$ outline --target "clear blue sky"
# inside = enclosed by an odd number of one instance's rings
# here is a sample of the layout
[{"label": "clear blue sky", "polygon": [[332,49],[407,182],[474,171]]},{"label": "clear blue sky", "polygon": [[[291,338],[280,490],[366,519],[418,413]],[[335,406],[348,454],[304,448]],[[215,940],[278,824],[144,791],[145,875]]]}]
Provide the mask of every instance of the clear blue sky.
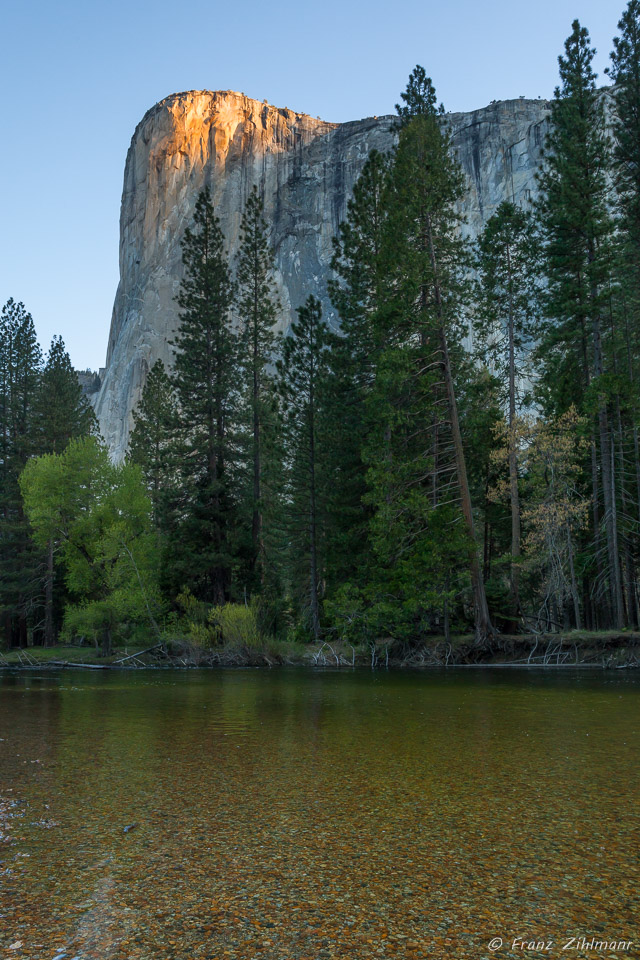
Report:
[{"label": "clear blue sky", "polygon": [[3,0],[0,76],[3,103],[0,142],[0,300],[21,299],[32,313],[44,348],[54,333],[62,334],[76,367],[103,365],[112,305],[118,278],[118,218],[126,152],[135,126],[149,107],[170,93],[191,89],[233,89],[334,122],[392,112],[414,64],[423,64],[448,110],[470,110],[487,104],[491,99],[550,97],[557,82],[557,59],[575,16],[589,29],[598,53],[596,65],[601,79],[625,0],[405,0],[326,0],[322,3],[269,2],[254,0],[173,0],[77,0]]}]

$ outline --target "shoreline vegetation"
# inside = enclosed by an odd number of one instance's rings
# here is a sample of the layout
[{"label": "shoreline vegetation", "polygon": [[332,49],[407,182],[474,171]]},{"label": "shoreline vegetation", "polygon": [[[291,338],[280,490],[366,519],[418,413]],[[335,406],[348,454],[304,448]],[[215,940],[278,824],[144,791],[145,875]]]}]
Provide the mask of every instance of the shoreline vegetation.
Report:
[{"label": "shoreline vegetation", "polygon": [[100,648],[91,644],[64,644],[51,647],[33,647],[0,652],[0,670],[65,669],[206,669],[218,667],[264,667],[291,666],[317,668],[341,668],[370,667],[374,669],[423,669],[449,667],[595,667],[605,669],[640,669],[640,632],[600,631],[571,631],[557,634],[503,634],[491,643],[478,644],[471,635],[431,638],[430,642],[417,645],[402,644],[381,640],[356,647],[342,641],[306,643],[262,639],[258,641],[228,643],[215,647],[203,647],[186,640],[164,640],[147,647],[126,646],[105,657]]}]

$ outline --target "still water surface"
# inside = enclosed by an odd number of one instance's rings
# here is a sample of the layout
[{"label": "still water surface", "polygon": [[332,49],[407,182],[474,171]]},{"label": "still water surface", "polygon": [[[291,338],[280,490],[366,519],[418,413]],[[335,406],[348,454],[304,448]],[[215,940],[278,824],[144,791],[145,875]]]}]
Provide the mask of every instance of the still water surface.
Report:
[{"label": "still water surface", "polygon": [[[627,673],[460,670],[421,674],[296,671],[75,672],[0,675],[0,956],[103,960],[190,960],[299,960],[401,958],[570,957],[640,956],[640,782],[638,768],[640,678]],[[599,953],[579,948],[580,937],[636,941],[631,950]],[[515,939],[554,941],[550,950],[511,948]],[[492,955],[487,944],[498,936],[504,945]],[[576,948],[560,949],[573,936]]]}]

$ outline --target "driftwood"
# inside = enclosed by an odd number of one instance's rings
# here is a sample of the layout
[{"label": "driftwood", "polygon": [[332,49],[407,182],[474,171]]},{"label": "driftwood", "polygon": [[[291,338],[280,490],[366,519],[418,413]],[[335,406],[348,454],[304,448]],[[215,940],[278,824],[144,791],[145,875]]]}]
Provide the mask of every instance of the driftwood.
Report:
[{"label": "driftwood", "polygon": [[[56,666],[95,669],[99,670],[110,669],[110,664],[100,664],[78,663],[64,661],[52,660],[49,661],[49,665]],[[47,665],[42,663],[37,665],[40,668]]]},{"label": "driftwood", "polygon": [[147,653],[151,652],[159,648],[164,646],[163,642],[159,642],[150,647],[146,649],[141,651],[137,651],[132,654],[114,661],[113,665],[121,664],[129,660],[137,658],[142,656]]}]

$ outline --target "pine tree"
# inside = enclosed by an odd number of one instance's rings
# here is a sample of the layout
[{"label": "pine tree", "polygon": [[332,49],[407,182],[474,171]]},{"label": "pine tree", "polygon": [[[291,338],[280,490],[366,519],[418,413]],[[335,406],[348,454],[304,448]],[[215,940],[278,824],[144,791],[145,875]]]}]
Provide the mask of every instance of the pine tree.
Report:
[{"label": "pine tree", "polygon": [[335,238],[332,265],[336,277],[330,284],[331,300],[340,317],[340,333],[331,337],[330,375],[327,385],[325,425],[330,434],[327,452],[332,461],[328,467],[332,478],[327,504],[327,566],[328,592],[361,575],[369,549],[367,530],[372,514],[365,502],[367,487],[363,451],[371,425],[368,401],[371,396],[382,344],[377,334],[376,317],[383,301],[385,278],[383,255],[383,233],[386,214],[384,199],[387,187],[390,159],[374,150],[370,154],[348,204],[347,215]]},{"label": "pine tree", "polygon": [[231,327],[229,315],[233,297],[233,290],[219,222],[215,215],[209,189],[205,188],[196,200],[193,229],[186,229],[182,244],[184,274],[177,300],[181,311],[179,329],[174,342],[175,358],[174,386],[178,397],[185,448],[181,466],[185,514],[172,546],[175,550],[174,578],[177,586],[187,585],[201,598],[219,604],[228,599],[231,593],[233,560],[229,538],[236,519],[233,473],[238,455],[233,430],[238,401],[238,337]]},{"label": "pine tree", "polygon": [[32,426],[33,405],[38,383],[42,359],[31,316],[22,304],[10,299],[4,307],[0,319],[0,610],[4,642],[26,646],[28,622],[33,612],[33,603],[37,590],[38,553],[31,540],[18,483],[18,477],[29,457],[36,452]]},{"label": "pine tree", "polygon": [[283,341],[282,356],[278,362],[279,386],[284,405],[289,474],[287,504],[289,539],[291,545],[290,564],[291,589],[316,641],[321,631],[319,593],[323,567],[321,541],[324,510],[325,477],[323,472],[325,453],[319,442],[323,411],[323,386],[327,376],[328,350],[328,328],[322,317],[322,304],[310,295],[304,305],[297,310],[298,320],[293,322],[290,333]]},{"label": "pine tree", "polygon": [[168,531],[170,504],[178,478],[179,452],[178,443],[179,418],[175,394],[171,380],[162,361],[157,359],[147,376],[140,401],[133,413],[134,426],[129,439],[129,459],[140,467],[151,497],[153,521],[157,531],[165,535]]},{"label": "pine tree", "polygon": [[396,111],[399,118],[400,129],[410,123],[418,116],[433,117],[444,114],[444,107],[441,103],[438,107],[436,93],[431,79],[421,65],[416,65],[409,78],[406,90],[399,95],[404,104],[396,104]]},{"label": "pine tree", "polygon": [[272,475],[276,450],[277,417],[274,408],[274,387],[269,365],[273,362],[277,339],[274,328],[280,309],[273,281],[274,259],[263,214],[263,204],[254,185],[247,202],[241,225],[241,242],[237,263],[236,310],[241,324],[239,364],[242,376],[242,399],[248,422],[248,457],[250,478],[251,540],[250,578],[254,586],[264,589],[267,571],[274,569],[267,557],[267,541],[271,539],[270,532],[265,537],[265,509],[270,513],[267,501],[273,506],[274,489],[265,489],[264,478]]},{"label": "pine tree", "polygon": [[[400,520],[404,545],[418,543],[430,526],[428,509],[443,516],[457,498],[451,489],[452,477],[457,488],[470,560],[477,637],[484,639],[493,632],[475,545],[474,524],[454,383],[454,365],[462,347],[462,314],[466,298],[465,271],[469,260],[459,235],[460,217],[457,208],[463,192],[462,174],[451,154],[450,140],[442,122],[443,107],[437,108],[435,89],[420,66],[411,75],[400,112],[400,133],[391,173],[387,202],[389,211],[385,229],[390,293],[379,313],[378,334],[386,344],[381,360],[376,395],[384,420],[381,449],[369,451],[370,475],[375,487],[380,518],[387,515],[380,543],[393,544],[389,523]],[[462,545],[452,544],[452,564],[460,560]],[[434,534],[440,518],[433,516],[432,530]],[[414,521],[407,529],[406,518],[413,513]]]},{"label": "pine tree", "polygon": [[479,311],[475,324],[478,350],[486,358],[490,358],[498,375],[507,386],[504,399],[507,412],[507,447],[511,520],[511,550],[510,585],[514,609],[517,613],[520,607],[519,588],[519,560],[521,552],[521,514],[518,484],[518,434],[517,419],[522,410],[521,393],[526,380],[538,311],[539,293],[538,247],[532,215],[505,201],[486,224],[478,243],[478,266],[481,283],[478,292]]},{"label": "pine tree", "polygon": [[[471,352],[466,357],[461,355],[456,364],[456,390],[471,496],[475,509],[475,521],[487,599],[494,624],[500,619],[510,629],[514,629],[514,605],[510,583],[511,565],[511,512],[509,508],[508,444],[505,417],[505,392],[503,377],[491,372],[478,356]],[[518,446],[522,446],[520,436]]]},{"label": "pine tree", "polygon": [[[606,352],[603,344],[604,320],[609,307],[612,223],[609,210],[607,176],[611,161],[602,99],[597,92],[592,63],[595,52],[591,46],[588,31],[576,20],[559,61],[561,86],[556,88],[551,117],[551,127],[546,146],[546,165],[540,178],[541,194],[540,211],[545,247],[545,265],[548,284],[547,313],[550,321],[540,348],[546,392],[545,409],[548,415],[561,416],[574,402],[581,413],[593,405],[596,409],[592,447],[592,499],[596,562],[599,566],[598,585],[605,588],[609,622],[621,627],[625,620],[618,540],[616,479],[607,380]],[[604,525],[606,563],[602,563],[599,540],[601,519]],[[600,515],[600,485],[604,510]]]},{"label": "pine tree", "polygon": [[621,380],[621,397],[616,399],[619,440],[618,448],[620,500],[628,614],[632,625],[636,628],[640,620],[635,569],[640,548],[638,533],[640,518],[640,458],[639,417],[640,398],[637,384],[640,369],[640,192],[640,0],[630,0],[618,26],[621,35],[615,38],[610,74],[614,84],[613,130],[614,134],[613,169],[617,200],[618,282],[614,294],[614,310],[619,346],[615,373]]},{"label": "pine tree", "polygon": [[613,67],[608,71],[614,84],[614,171],[619,204],[620,226],[623,233],[626,264],[633,278],[633,292],[632,297],[636,314],[640,309],[640,0],[630,0],[618,26],[621,35],[613,40],[614,49],[611,55]]},{"label": "pine tree", "polygon": [[54,336],[34,395],[32,419],[33,443],[37,453],[60,453],[71,439],[86,436],[95,429],[96,423],[94,412],[84,394],[61,337]]},{"label": "pine tree", "polygon": [[[83,392],[61,336],[54,337],[34,395],[31,423],[33,452],[39,455],[47,453],[61,453],[72,439],[87,436],[96,429],[95,415]],[[61,545],[55,536],[46,545],[46,555],[42,560],[44,588],[44,642],[48,647],[55,642],[56,630],[56,619],[60,620],[62,608],[58,601],[58,617],[55,616],[56,598],[53,593],[61,594],[63,586],[60,582],[56,592],[54,555]]]}]

